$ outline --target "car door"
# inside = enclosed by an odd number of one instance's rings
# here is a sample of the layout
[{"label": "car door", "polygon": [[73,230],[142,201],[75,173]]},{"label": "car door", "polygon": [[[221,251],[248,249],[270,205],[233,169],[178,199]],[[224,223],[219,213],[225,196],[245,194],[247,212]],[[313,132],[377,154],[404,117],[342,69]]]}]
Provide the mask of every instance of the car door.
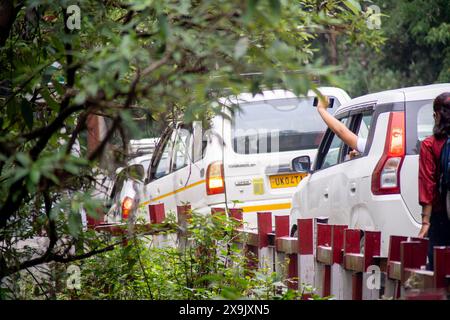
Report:
[{"label": "car door", "polygon": [[[330,130],[327,131],[319,149],[317,158],[315,164],[314,172],[308,178],[300,200],[304,209],[301,213],[301,217],[316,217],[325,216],[329,217],[331,223],[334,221],[339,222],[339,217],[333,217],[330,215],[331,203],[331,198],[335,191],[330,189],[334,186],[330,182],[339,172],[339,166],[343,158],[342,153],[344,144],[341,139]],[[349,122],[349,116],[340,117],[340,121],[347,125]]]},{"label": "car door", "polygon": [[[351,158],[348,153],[352,150],[346,145],[342,145],[342,152],[343,160],[336,168],[335,174],[329,179],[330,205],[330,215],[336,218],[337,223],[350,225],[352,227],[361,227],[364,229],[371,229],[375,227],[370,217],[369,212],[364,202],[361,197],[361,186],[363,179],[370,179],[371,175],[371,171],[365,162],[370,145],[366,142],[366,148],[363,153]],[[358,110],[352,111],[349,128],[359,137],[368,141],[369,132],[371,128],[373,111],[372,107],[365,107]]]},{"label": "car door", "polygon": [[154,153],[149,169],[147,181],[144,185],[144,201],[140,203],[145,205],[152,204],[163,203],[167,213],[170,209],[175,212],[176,208],[174,193],[175,188],[174,181],[174,177],[171,170],[175,138],[176,138],[177,131],[171,128],[167,128],[163,135]]},{"label": "car door", "polygon": [[196,180],[194,179],[198,176],[197,171],[199,171],[198,166],[193,163],[193,139],[192,126],[188,125],[180,124],[177,130],[174,147],[172,169],[174,178],[173,181],[173,187],[175,191],[174,197],[176,205],[189,204],[194,204],[197,202],[197,198],[203,196],[198,192],[193,192]]}]

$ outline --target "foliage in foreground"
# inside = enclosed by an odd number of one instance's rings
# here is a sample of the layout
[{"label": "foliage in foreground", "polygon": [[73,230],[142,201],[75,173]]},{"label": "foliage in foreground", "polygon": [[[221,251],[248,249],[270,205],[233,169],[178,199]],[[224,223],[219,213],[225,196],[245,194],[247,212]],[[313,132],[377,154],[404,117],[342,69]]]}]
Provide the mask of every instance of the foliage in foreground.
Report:
[{"label": "foliage in foreground", "polygon": [[[16,298],[34,299],[39,298],[74,299],[215,299],[219,298],[232,299],[301,299],[301,293],[287,289],[285,282],[281,281],[282,274],[272,273],[268,268],[259,270],[251,267],[254,257],[245,253],[241,246],[237,243],[236,222],[222,216],[205,216],[194,213],[189,224],[186,237],[181,236],[177,247],[168,245],[157,247],[151,237],[131,238],[126,246],[120,246],[113,250],[84,260],[77,264],[81,269],[80,279],[75,281],[73,275],[67,275],[62,266],[52,265],[53,272],[47,279],[38,281],[27,274],[15,280],[21,283],[22,290],[18,292]],[[163,236],[167,240],[176,236],[172,233]],[[282,262],[281,271],[287,267]],[[79,284],[78,290],[74,284]],[[245,243],[245,239],[240,240]],[[44,293],[43,288],[47,289]]]}]

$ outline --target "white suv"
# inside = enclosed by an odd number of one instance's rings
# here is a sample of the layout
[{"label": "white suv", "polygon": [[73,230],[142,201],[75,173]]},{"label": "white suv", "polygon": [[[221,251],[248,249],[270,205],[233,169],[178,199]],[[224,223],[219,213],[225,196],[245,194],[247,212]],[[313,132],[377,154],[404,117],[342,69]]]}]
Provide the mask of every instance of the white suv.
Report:
[{"label": "white suv", "polygon": [[148,150],[149,154],[134,158],[128,162],[127,166],[116,169],[116,178],[110,192],[110,199],[111,205],[106,216],[106,220],[108,223],[121,222],[124,218],[126,219],[131,212],[135,201],[137,192],[141,187],[145,178],[145,174],[148,170],[152,155],[152,151]]},{"label": "white suv", "polygon": [[427,136],[431,135],[434,123],[432,106],[434,98],[446,91],[450,91],[450,84],[437,84],[379,92],[356,98],[340,106],[334,116],[346,124],[354,133],[367,140],[365,152],[352,160],[348,158],[349,148],[332,131],[328,130],[320,144],[312,171],[311,162],[306,155],[293,160],[292,165],[298,173],[310,172],[301,182],[293,196],[291,214],[291,225],[295,224],[298,218],[329,216],[329,223],[347,225],[365,230],[378,230],[382,232],[382,254],[387,255],[389,235],[417,236],[420,228],[421,216],[421,208],[418,203],[418,161],[420,144]]},{"label": "white suv", "polygon": [[[315,95],[311,90],[306,97],[298,97],[287,90],[264,91],[256,96],[249,94],[242,94],[234,98],[220,99],[222,114],[212,118],[207,129],[197,122],[190,125],[179,123],[167,127],[160,139],[149,167],[146,181],[136,195],[135,206],[139,216],[149,219],[148,204],[164,203],[166,211],[176,212],[176,206],[188,203],[200,213],[210,213],[212,208],[243,208],[244,220],[252,226],[256,225],[256,211],[271,211],[278,214],[289,214],[290,201],[295,188],[304,175],[291,171],[291,161],[301,153],[314,157],[325,128],[314,106]],[[334,112],[341,104],[350,100],[349,95],[339,88],[325,87],[319,89],[325,95],[333,97],[334,105],[330,112]],[[236,112],[230,112],[230,106],[238,104],[239,108]]]}]

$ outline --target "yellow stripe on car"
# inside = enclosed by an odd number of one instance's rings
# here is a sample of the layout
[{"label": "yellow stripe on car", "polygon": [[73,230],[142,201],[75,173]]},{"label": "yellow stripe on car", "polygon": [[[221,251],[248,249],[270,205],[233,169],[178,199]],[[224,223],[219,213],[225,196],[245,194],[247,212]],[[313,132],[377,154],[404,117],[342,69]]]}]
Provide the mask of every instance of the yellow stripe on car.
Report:
[{"label": "yellow stripe on car", "polygon": [[291,203],[281,203],[279,204],[274,204],[260,205],[252,206],[242,207],[244,213],[249,212],[261,212],[266,211],[277,210],[290,209],[291,207]]},{"label": "yellow stripe on car", "polygon": [[196,182],[181,188],[171,192],[164,194],[153,199],[139,204],[139,206],[144,206],[162,199],[169,196],[173,195],[180,192],[191,188],[201,184],[206,182],[204,181],[206,180],[201,180]]}]

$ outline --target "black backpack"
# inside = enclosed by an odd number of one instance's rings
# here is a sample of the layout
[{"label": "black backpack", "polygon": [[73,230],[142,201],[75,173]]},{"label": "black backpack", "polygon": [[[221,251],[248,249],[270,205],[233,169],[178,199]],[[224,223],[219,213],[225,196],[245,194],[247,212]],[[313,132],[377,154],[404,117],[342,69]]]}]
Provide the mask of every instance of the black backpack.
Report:
[{"label": "black backpack", "polygon": [[450,219],[450,137],[449,137],[443,147],[440,156],[440,167],[441,171],[439,185],[439,191],[443,204],[445,204],[445,208],[447,213],[448,218]]}]

